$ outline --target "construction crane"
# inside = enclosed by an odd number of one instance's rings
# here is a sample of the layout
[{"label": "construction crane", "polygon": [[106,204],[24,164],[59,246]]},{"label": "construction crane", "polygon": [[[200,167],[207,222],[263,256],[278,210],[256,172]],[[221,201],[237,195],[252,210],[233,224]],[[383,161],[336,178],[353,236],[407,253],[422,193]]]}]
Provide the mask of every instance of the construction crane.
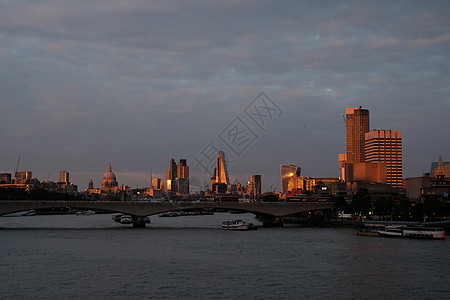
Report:
[{"label": "construction crane", "polygon": [[17,174],[20,162],[21,156],[19,155],[16,167],[14,171],[14,175],[15,173],[14,177],[17,178]]}]

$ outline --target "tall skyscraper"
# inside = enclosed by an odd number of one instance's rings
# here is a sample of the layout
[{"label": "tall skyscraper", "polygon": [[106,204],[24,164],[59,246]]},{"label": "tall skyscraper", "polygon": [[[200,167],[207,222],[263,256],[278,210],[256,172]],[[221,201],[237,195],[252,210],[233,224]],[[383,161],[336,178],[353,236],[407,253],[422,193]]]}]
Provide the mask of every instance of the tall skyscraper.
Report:
[{"label": "tall skyscraper", "polygon": [[88,189],[94,189],[94,186],[92,178],[90,178],[90,180],[88,184]]},{"label": "tall skyscraper", "polygon": [[64,183],[69,184],[70,180],[69,182],[69,172],[63,171],[65,170],[60,170],[59,175],[59,181],[60,183]]},{"label": "tall skyscraper", "polygon": [[227,164],[225,156],[224,151],[219,151],[219,155],[216,159],[216,167],[214,171],[214,175],[211,178],[211,190],[215,191],[219,193],[223,193],[225,189],[225,192],[229,184],[230,186],[230,182],[228,173]]},{"label": "tall skyscraper", "polygon": [[225,156],[224,151],[219,151],[219,155],[216,159],[216,167],[214,171],[214,178],[213,176],[214,183],[224,184],[228,185],[230,184],[227,167],[227,164]]},{"label": "tall skyscraper", "polygon": [[189,194],[189,168],[187,165],[187,160],[185,159],[180,159],[180,162],[178,163],[177,170],[177,176],[176,180],[177,184],[176,192],[180,194],[187,195]]},{"label": "tall skyscraper", "polygon": [[152,178],[152,188],[158,190],[162,189],[161,188],[161,179],[159,178]]},{"label": "tall skyscraper", "polygon": [[401,131],[381,130],[374,130],[365,134],[365,162],[372,163],[386,163],[386,183],[394,187],[402,188],[402,142]]},{"label": "tall skyscraper", "polygon": [[252,196],[256,198],[257,197],[261,195],[261,175],[251,175],[252,189]]},{"label": "tall skyscraper", "polygon": [[366,109],[362,109],[362,107],[357,108],[347,108],[346,111],[346,161],[348,163],[357,163],[365,161],[365,135],[369,130],[369,111]]},{"label": "tall skyscraper", "polygon": [[301,173],[301,168],[291,164],[286,164],[288,165],[280,165],[281,182],[282,188],[282,193],[287,193],[289,190],[289,183],[291,183],[291,186],[297,186],[297,184],[293,184],[293,181],[297,180],[298,176],[299,178]]},{"label": "tall skyscraper", "polygon": [[171,192],[175,192],[175,181],[177,174],[177,167],[175,162],[174,160],[170,155],[169,168],[167,168],[165,176],[166,182],[166,192],[170,193]]}]

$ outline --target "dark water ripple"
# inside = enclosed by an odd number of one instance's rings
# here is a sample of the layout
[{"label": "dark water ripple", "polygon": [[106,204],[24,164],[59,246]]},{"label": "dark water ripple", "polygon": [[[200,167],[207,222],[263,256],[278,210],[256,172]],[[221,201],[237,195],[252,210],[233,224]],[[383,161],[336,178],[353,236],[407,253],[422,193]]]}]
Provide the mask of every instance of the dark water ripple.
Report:
[{"label": "dark water ripple", "polygon": [[[350,299],[450,299],[450,263],[448,259],[449,241],[427,241],[360,237],[351,229],[309,228],[264,228],[250,232],[231,232],[218,229],[224,219],[237,217],[228,214],[217,214],[213,216],[169,218],[153,217],[150,226],[145,229],[133,229],[113,223],[109,214],[85,217],[65,216],[44,216],[13,218],[0,217],[0,286],[2,299],[258,299],[297,299],[301,298]],[[237,216],[256,223],[251,214]]]}]

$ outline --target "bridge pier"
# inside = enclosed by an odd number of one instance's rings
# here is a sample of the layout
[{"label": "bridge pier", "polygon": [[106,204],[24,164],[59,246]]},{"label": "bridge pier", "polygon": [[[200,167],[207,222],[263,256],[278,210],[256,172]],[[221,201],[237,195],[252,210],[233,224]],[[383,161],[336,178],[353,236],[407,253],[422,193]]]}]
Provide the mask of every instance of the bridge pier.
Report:
[{"label": "bridge pier", "polygon": [[281,217],[269,216],[265,216],[262,218],[263,226],[266,227],[283,227],[283,218]]},{"label": "bridge pier", "polygon": [[145,217],[139,216],[132,216],[133,222],[133,228],[146,228]]}]

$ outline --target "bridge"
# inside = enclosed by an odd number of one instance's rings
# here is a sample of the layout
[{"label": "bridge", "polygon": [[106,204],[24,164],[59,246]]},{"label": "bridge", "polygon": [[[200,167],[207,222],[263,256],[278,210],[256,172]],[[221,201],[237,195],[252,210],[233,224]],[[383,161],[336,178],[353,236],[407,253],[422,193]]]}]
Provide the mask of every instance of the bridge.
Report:
[{"label": "bridge", "polygon": [[289,216],[309,211],[324,210],[333,208],[333,202],[315,203],[317,202],[253,202],[247,203],[230,201],[224,202],[207,201],[195,202],[172,202],[168,201],[156,202],[130,201],[121,202],[117,201],[42,201],[38,200],[28,201],[6,201],[0,201],[0,215],[3,215],[22,211],[44,209],[59,208],[84,209],[101,210],[127,214],[133,216],[133,227],[145,227],[144,217],[171,211],[186,210],[193,210],[209,208],[214,209],[226,209],[247,212],[262,216],[265,223],[270,224],[282,225],[282,217]]}]

